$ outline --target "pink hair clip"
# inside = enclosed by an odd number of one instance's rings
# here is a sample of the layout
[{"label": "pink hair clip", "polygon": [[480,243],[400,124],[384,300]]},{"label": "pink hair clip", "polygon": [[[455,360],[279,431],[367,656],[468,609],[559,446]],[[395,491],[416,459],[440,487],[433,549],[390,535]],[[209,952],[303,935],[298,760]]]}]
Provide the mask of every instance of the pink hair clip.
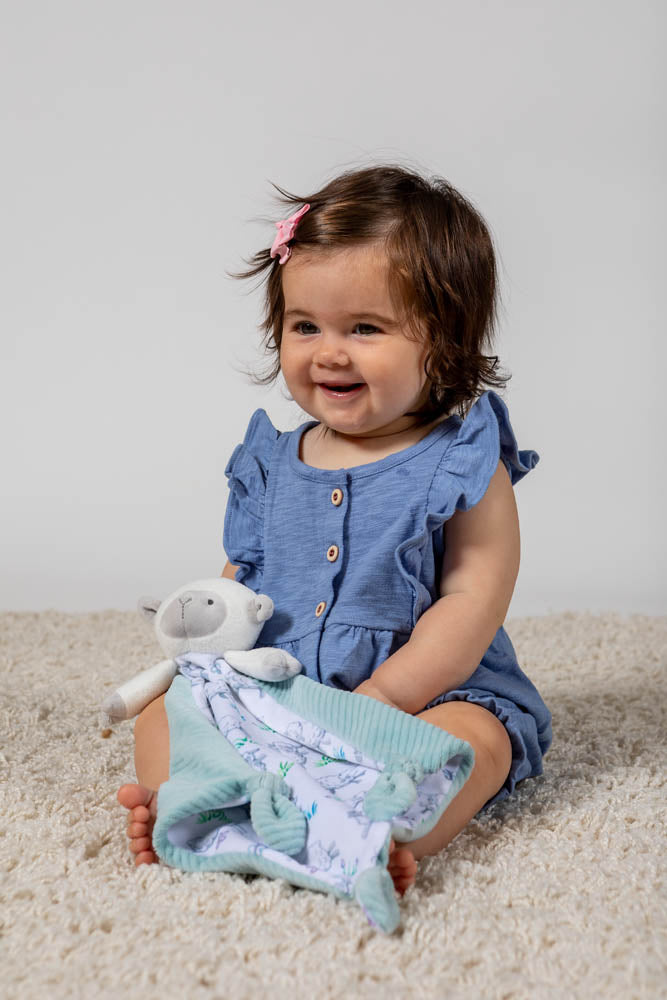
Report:
[{"label": "pink hair clip", "polygon": [[287,219],[275,223],[278,231],[271,248],[270,255],[271,259],[279,255],[279,263],[282,265],[288,260],[291,254],[291,248],[287,246],[288,241],[292,239],[295,233],[298,222],[302,217],[310,208],[310,204],[306,204]]}]

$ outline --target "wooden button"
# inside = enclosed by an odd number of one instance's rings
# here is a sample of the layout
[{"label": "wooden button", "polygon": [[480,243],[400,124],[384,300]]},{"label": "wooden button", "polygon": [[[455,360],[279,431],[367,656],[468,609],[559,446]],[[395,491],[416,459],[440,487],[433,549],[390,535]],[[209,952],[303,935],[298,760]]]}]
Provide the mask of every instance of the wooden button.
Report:
[{"label": "wooden button", "polygon": [[320,617],[323,613],[326,607],[326,602],[320,601],[315,610],[316,617]]},{"label": "wooden button", "polygon": [[338,506],[342,503],[343,499],[343,493],[341,489],[337,488],[332,491],[331,497],[331,501],[333,505]]},{"label": "wooden button", "polygon": [[339,550],[336,545],[331,545],[327,551],[327,557],[328,561],[333,562],[338,558]]}]

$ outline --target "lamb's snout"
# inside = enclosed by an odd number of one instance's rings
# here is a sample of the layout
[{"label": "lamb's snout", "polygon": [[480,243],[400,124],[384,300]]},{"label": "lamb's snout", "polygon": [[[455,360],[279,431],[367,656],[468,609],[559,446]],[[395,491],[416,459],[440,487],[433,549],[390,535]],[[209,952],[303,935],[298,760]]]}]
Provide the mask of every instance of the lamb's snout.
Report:
[{"label": "lamb's snout", "polygon": [[190,590],[177,595],[167,607],[162,615],[160,626],[164,633],[171,638],[200,638],[215,633],[226,618],[226,604],[215,592]]}]

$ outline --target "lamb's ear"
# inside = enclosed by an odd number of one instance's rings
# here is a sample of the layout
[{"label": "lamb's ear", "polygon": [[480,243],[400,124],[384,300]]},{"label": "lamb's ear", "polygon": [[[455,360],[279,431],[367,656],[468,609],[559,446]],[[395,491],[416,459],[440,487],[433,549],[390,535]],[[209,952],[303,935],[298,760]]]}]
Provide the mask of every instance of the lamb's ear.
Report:
[{"label": "lamb's ear", "polygon": [[137,609],[140,615],[150,622],[153,622],[161,603],[161,600],[150,597],[141,597],[137,603]]},{"label": "lamb's ear", "polygon": [[274,604],[271,598],[263,594],[259,594],[254,597],[252,601],[253,610],[258,623],[262,623],[272,617],[274,609]]}]

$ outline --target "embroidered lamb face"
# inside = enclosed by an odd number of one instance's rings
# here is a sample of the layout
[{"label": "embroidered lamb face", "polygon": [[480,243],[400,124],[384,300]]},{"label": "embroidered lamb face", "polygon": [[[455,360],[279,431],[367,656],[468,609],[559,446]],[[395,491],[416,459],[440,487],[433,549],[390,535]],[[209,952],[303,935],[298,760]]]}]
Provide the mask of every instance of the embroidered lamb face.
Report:
[{"label": "embroidered lamb face", "polygon": [[153,622],[158,641],[166,656],[173,658],[189,652],[215,653],[223,657],[228,650],[250,650],[255,646],[264,622],[272,616],[274,608],[273,601],[267,595],[258,595],[240,583],[226,578],[213,578],[186,584],[162,601],[151,598],[141,598],[137,607],[144,618]]}]

